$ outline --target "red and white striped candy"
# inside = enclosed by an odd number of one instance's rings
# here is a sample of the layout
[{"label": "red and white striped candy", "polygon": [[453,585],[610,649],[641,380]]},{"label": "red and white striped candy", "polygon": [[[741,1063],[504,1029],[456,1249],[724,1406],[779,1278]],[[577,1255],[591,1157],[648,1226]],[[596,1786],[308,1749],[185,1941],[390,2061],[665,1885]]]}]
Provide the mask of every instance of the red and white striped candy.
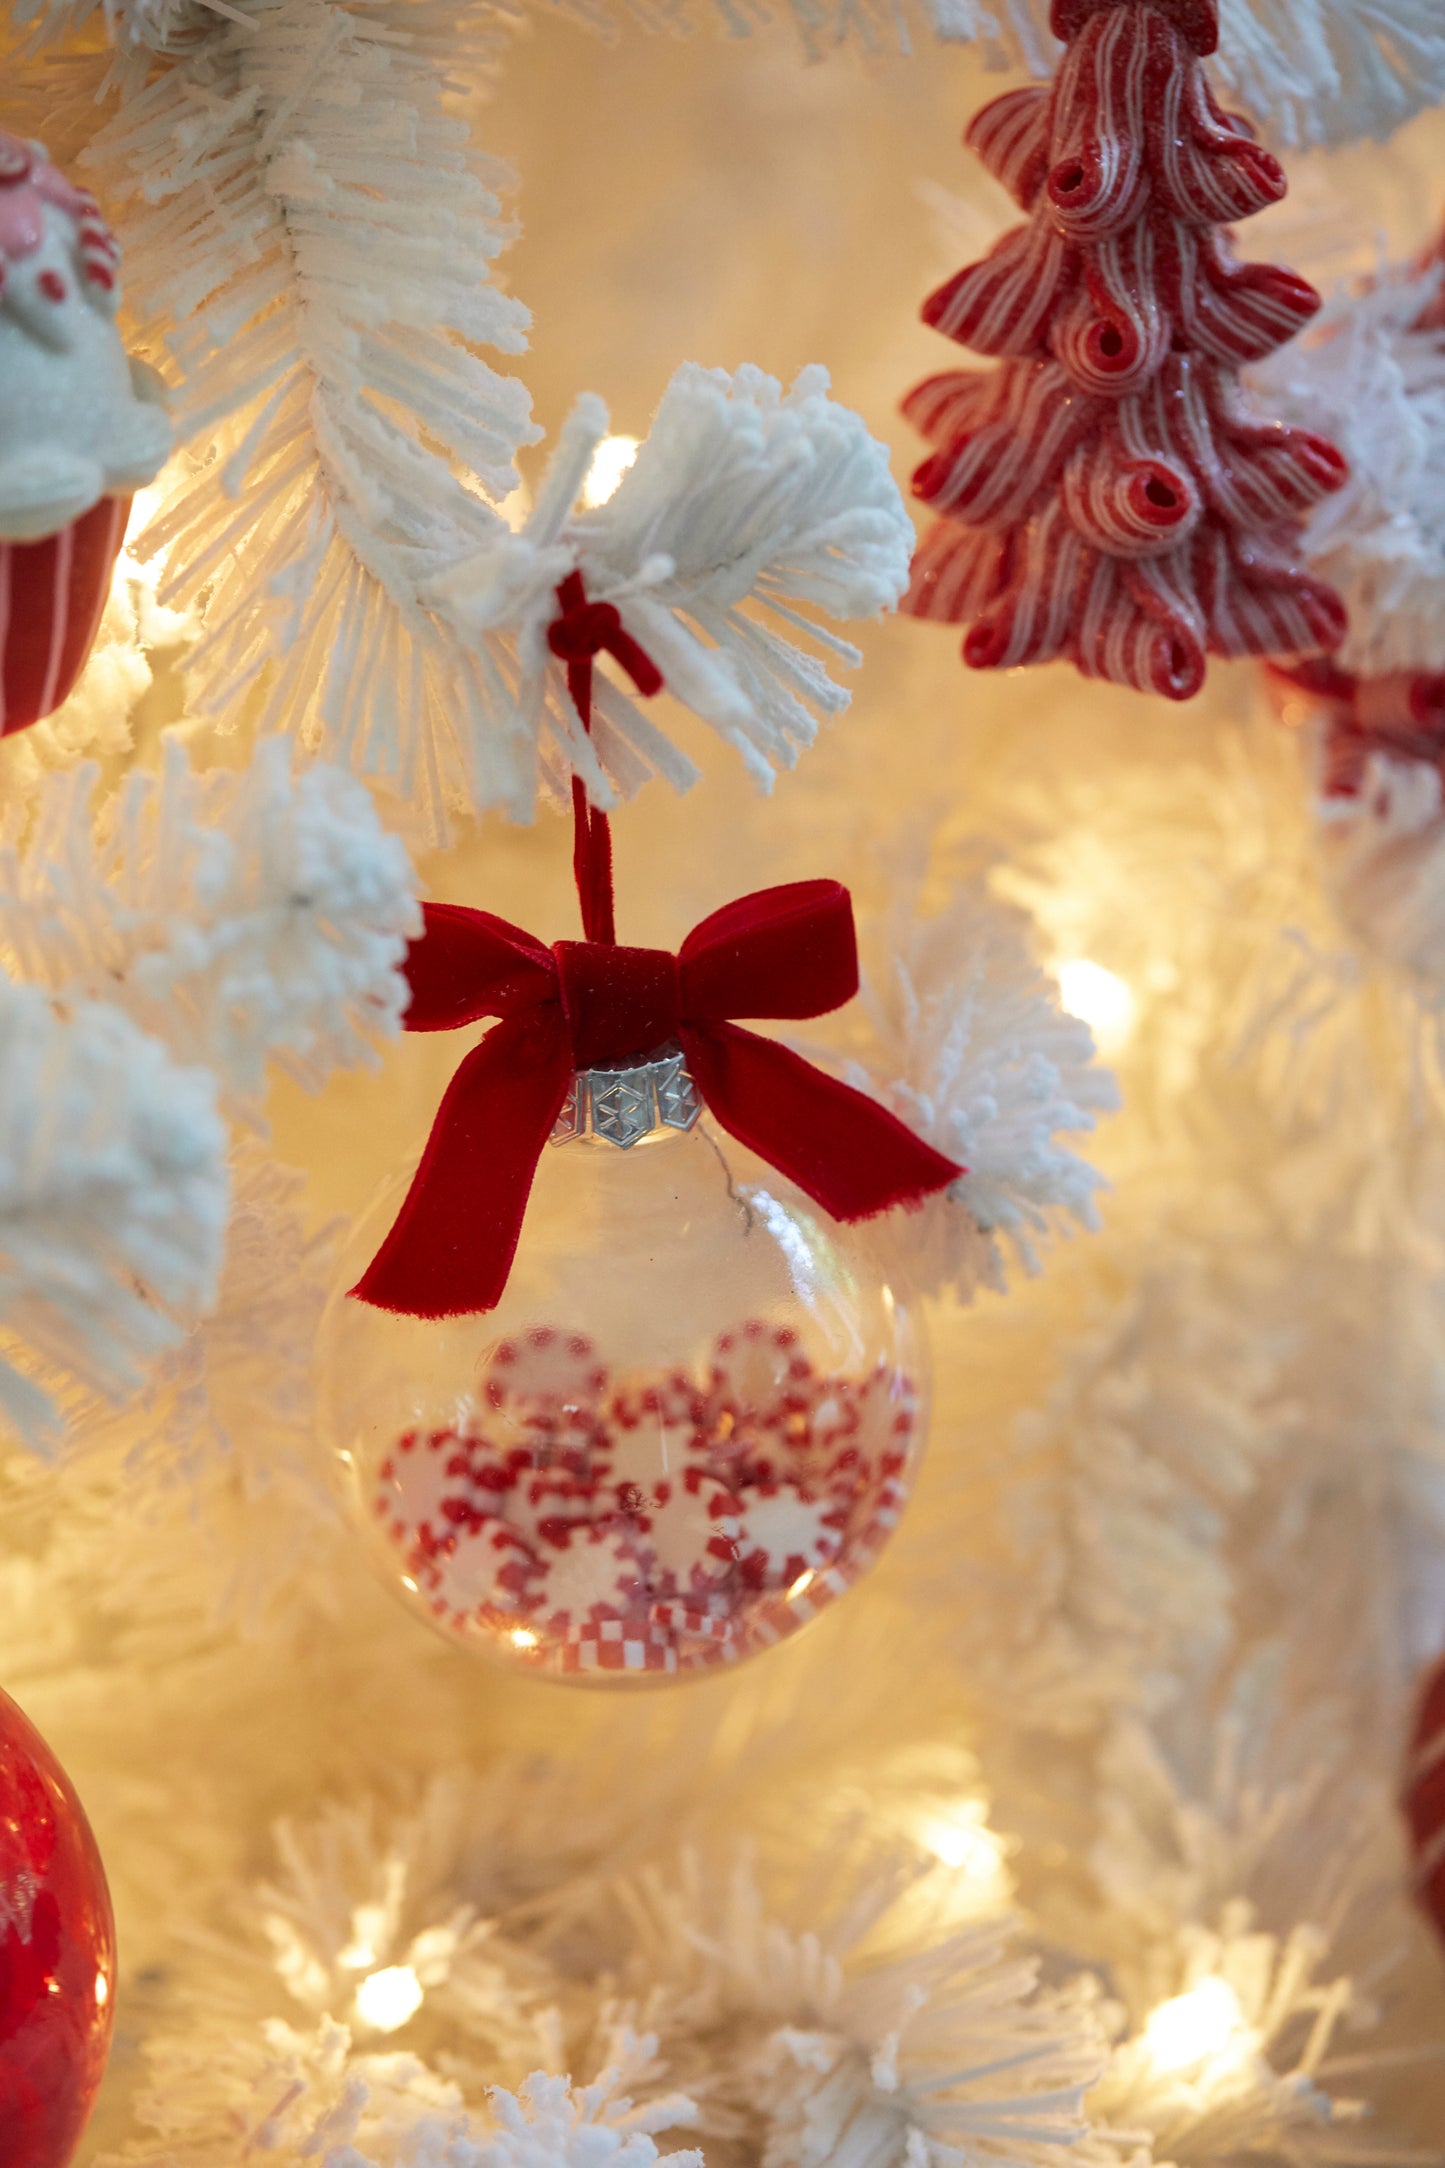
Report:
[{"label": "red and white striped candy", "polygon": [[567,1547],[572,1531],[602,1518],[611,1507],[611,1493],[602,1494],[593,1479],[573,1474],[566,1467],[546,1467],[538,1469],[525,1465],[514,1470],[512,1485],[499,1501],[499,1510],[527,1536],[541,1556]]},{"label": "red and white striped candy", "polygon": [[651,1493],[628,1507],[628,1517],[638,1531],[649,1564],[648,1583],[658,1594],[701,1594],[731,1572],[738,1559],[741,1529],[739,1500],[723,1483],[700,1467],[692,1466],[656,1484]]},{"label": "red and white striped candy", "polygon": [[86,662],[101,621],[129,516],[130,498],[107,497],[55,534],[34,542],[0,541],[0,736],[14,733],[53,713],[68,698]]},{"label": "red and white striped candy", "polygon": [[742,1494],[741,1563],[743,1575],[752,1587],[771,1589],[784,1588],[806,1571],[823,1567],[837,1556],[842,1540],[837,1507],[828,1498],[814,1498],[792,1483],[761,1485]]},{"label": "red and white striped candy", "polygon": [[846,1589],[883,1545],[901,1510],[917,1412],[912,1386],[884,1362],[860,1377],[818,1372],[793,1329],[754,1319],[716,1343],[704,1386],[682,1369],[609,1387],[606,1367],[589,1337],[541,1328],[501,1343],[483,1373],[487,1433],[417,1432],[398,1440],[379,1471],[374,1502],[425,1602],[454,1631],[486,1629],[530,1660],[568,1675],[667,1674],[729,1664],[792,1633]]},{"label": "red and white striped candy", "polygon": [[596,1411],[607,1388],[607,1370],[589,1336],[544,1325],[503,1340],[491,1351],[483,1370],[483,1393],[490,1407],[524,1411],[556,1409]]},{"label": "red and white striped candy", "polygon": [[790,1327],[771,1327],[756,1318],[716,1340],[711,1360],[708,1405],[708,1451],[714,1466],[736,1485],[781,1477],[791,1447],[794,1451],[805,1433],[807,1409],[817,1390],[816,1374],[796,1332]]},{"label": "red and white striped candy", "polygon": [[696,1427],[705,1419],[707,1395],[694,1378],[682,1369],[674,1369],[659,1378],[627,1379],[614,1391],[607,1410],[608,1432],[627,1433],[640,1428],[671,1430]]},{"label": "red and white striped candy", "polygon": [[729,1411],[740,1419],[755,1419],[768,1412],[778,1419],[813,1376],[813,1367],[793,1327],[770,1327],[765,1321],[754,1319],[719,1337],[714,1346],[710,1368],[711,1398],[714,1408]]},{"label": "red and white striped candy", "polygon": [[417,1565],[417,1578],[436,1616],[457,1627],[477,1619],[483,1611],[523,1612],[534,1577],[535,1559],[522,1537],[509,1524],[492,1516],[477,1515],[461,1526]]},{"label": "red and white striped candy", "polygon": [[409,1551],[419,1543],[425,1548],[441,1544],[467,1517],[472,1500],[470,1441],[452,1429],[431,1432],[409,1431],[399,1438],[379,1468],[373,1509],[395,1542]]},{"label": "red and white striped candy", "polygon": [[521,1448],[501,1448],[486,1436],[469,1435],[466,1441],[468,1452],[468,1485],[472,1501],[481,1511],[490,1511],[508,1518],[510,1502],[522,1475],[533,1467],[531,1456]]},{"label": "red and white striped candy", "polygon": [[594,1461],[596,1472],[623,1498],[650,1498],[656,1486],[686,1469],[706,1453],[706,1402],[696,1384],[679,1369],[658,1383],[626,1386],[612,1396]]},{"label": "red and white striped candy", "polygon": [[636,1536],[629,1528],[591,1524],[571,1529],[563,1546],[537,1554],[534,1592],[538,1615],[555,1629],[564,1629],[600,1615],[621,1613],[636,1608],[646,1600],[646,1576]]}]

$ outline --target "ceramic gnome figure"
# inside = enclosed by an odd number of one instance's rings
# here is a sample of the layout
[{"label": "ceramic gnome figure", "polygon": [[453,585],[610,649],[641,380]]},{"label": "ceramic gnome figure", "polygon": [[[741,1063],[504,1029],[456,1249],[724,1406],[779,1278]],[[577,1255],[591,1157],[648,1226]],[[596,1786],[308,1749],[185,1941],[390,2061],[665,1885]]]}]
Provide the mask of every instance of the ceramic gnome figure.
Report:
[{"label": "ceramic gnome figure", "polygon": [[91,196],[71,185],[49,162],[42,146],[0,131],[0,734],[9,734],[52,712],[67,697],[86,659],[100,619],[134,490],[153,480],[170,450],[171,432],[154,372],[126,356],[115,320],[119,300],[118,249]]}]

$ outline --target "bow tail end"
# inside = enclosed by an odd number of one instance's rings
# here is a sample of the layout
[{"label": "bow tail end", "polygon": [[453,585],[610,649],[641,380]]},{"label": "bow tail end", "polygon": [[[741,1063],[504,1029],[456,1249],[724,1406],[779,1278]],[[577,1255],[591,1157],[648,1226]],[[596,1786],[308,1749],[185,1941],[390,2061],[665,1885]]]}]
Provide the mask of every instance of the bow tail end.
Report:
[{"label": "bow tail end", "polygon": [[349,1292],[352,1298],[394,1314],[433,1320],[485,1312],[496,1307],[506,1287],[537,1165],[564,1102],[572,1073],[571,1055],[561,1032],[540,1031],[528,1019],[499,1023],[460,1065],[439,1108],[421,1160],[397,1218],[364,1274]]},{"label": "bow tail end", "polygon": [[708,1107],[730,1134],[789,1178],[832,1217],[846,1224],[868,1219],[896,1207],[918,1208],[966,1171],[930,1146],[881,1104],[819,1069],[780,1043],[727,1023],[683,1032],[689,1067]]}]

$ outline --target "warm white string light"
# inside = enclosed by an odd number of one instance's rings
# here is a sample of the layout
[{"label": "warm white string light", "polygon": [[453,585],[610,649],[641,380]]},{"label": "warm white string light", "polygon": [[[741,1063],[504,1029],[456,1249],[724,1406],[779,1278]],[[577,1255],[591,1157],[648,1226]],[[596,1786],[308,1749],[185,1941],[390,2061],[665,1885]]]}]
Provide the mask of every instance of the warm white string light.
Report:
[{"label": "warm white string light", "polygon": [[1257,2041],[1234,1988],[1225,1978],[1212,1975],[1155,2008],[1144,2028],[1144,2043],[1157,2070],[1168,2074],[1192,2072],[1252,2050]]},{"label": "warm white string light", "polygon": [[355,1999],[356,2017],[375,2031],[390,2033],[403,2027],[421,2006],[424,1992],[415,1970],[410,1966],[390,1966],[371,1973],[358,1986]]},{"label": "warm white string light", "polygon": [[1006,1904],[1011,1893],[1006,1843],[987,1823],[987,1804],[980,1798],[963,1798],[945,1809],[927,1814],[915,1829],[918,1840],[935,1858],[951,1877],[954,1902],[969,1916]]},{"label": "warm white string light", "polygon": [[603,438],[597,446],[582,486],[582,502],[587,509],[594,509],[606,503],[615,493],[624,475],[634,462],[639,448],[639,439],[625,434],[612,434]]},{"label": "warm white string light", "polygon": [[1137,1007],[1135,996],[1127,981],[1114,972],[1086,957],[1059,961],[1052,969],[1060,990],[1060,1002],[1065,1011],[1088,1024],[1102,1053],[1115,1054],[1128,1040],[1135,1026]]}]

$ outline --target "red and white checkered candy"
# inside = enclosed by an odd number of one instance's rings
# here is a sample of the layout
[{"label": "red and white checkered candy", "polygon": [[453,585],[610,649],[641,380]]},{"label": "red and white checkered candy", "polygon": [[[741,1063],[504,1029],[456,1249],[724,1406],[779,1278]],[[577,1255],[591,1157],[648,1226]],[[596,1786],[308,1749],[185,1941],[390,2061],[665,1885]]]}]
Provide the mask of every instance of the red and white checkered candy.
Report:
[{"label": "red and white checkered candy", "polygon": [[649,1494],[628,1493],[627,1518],[638,1530],[648,1558],[650,1587],[658,1594],[700,1594],[730,1573],[738,1560],[741,1529],[739,1499],[721,1481],[701,1467],[694,1465],[656,1483]]},{"label": "red and white checkered candy", "polygon": [[652,1603],[647,1614],[650,1625],[667,1632],[680,1642],[692,1639],[716,1643],[730,1642],[735,1636],[737,1627],[733,1606],[719,1599],[704,1600],[700,1602],[669,1600]]},{"label": "red and white checkered candy", "polygon": [[839,1563],[814,1571],[802,1587],[794,1584],[786,1590],[769,1594],[760,1598],[755,1609],[749,1612],[746,1623],[747,1636],[757,1647],[771,1646],[788,1637],[819,1616],[840,1596],[846,1593],[858,1576],[851,1554],[847,1565]]},{"label": "red and white checkered candy", "polygon": [[783,1589],[805,1571],[820,1569],[837,1556],[842,1540],[839,1509],[828,1497],[812,1497],[799,1486],[785,1482],[758,1485],[742,1493],[741,1568],[744,1579],[754,1588]]},{"label": "red and white checkered candy", "polygon": [[669,1629],[643,1622],[609,1619],[585,1622],[570,1630],[559,1652],[559,1668],[564,1675],[600,1673],[673,1674],[679,1669],[678,1651]]},{"label": "red and white checkered candy", "polygon": [[415,1430],[404,1433],[385,1457],[378,1472],[373,1509],[395,1542],[407,1550],[439,1544],[468,1517],[472,1504],[471,1441],[453,1429],[428,1432]]},{"label": "red and white checkered candy", "polygon": [[538,1552],[532,1587],[536,1610],[554,1629],[564,1629],[599,1615],[613,1615],[640,1607],[646,1597],[646,1575],[636,1535],[628,1526],[591,1523],[570,1530],[563,1546]]},{"label": "red and white checkered candy", "polygon": [[528,1544],[512,1526],[494,1516],[476,1514],[416,1564],[418,1582],[436,1615],[457,1626],[476,1618],[483,1611],[523,1612],[535,1577],[535,1559]]}]

